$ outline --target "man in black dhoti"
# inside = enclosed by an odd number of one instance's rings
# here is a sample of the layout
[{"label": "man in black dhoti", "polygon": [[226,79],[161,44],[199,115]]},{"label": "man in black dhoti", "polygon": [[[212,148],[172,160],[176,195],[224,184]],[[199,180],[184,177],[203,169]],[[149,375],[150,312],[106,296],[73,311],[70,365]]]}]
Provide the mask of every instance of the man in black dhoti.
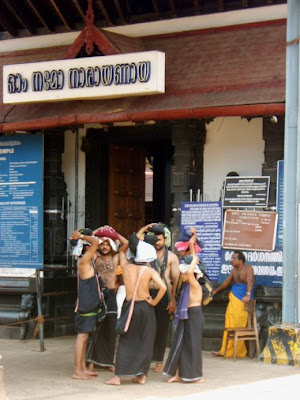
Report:
[{"label": "man in black dhoti", "polygon": [[202,300],[202,289],[197,279],[201,273],[197,265],[198,261],[198,257],[194,255],[191,264],[184,263],[179,266],[182,276],[183,282],[183,286],[175,315],[174,323],[177,327],[172,342],[171,347],[163,372],[166,375],[172,376],[167,383],[178,382],[201,383],[204,381],[202,371],[202,338],[204,321],[201,304]]},{"label": "man in black dhoti", "polygon": [[[151,364],[153,348],[156,331],[156,322],[154,308],[161,299],[166,291],[166,286],[156,271],[152,268],[144,268],[137,290],[135,300],[132,318],[127,332],[120,336],[119,344],[116,356],[115,371],[115,376],[105,383],[111,385],[121,385],[121,377],[128,376],[134,377],[133,382],[141,384],[145,383],[147,374]],[[131,251],[136,249],[134,262],[128,262],[133,256],[128,254],[128,261],[124,252],[120,252],[120,260],[126,292],[126,301],[132,299],[137,280],[143,267],[156,258],[156,252],[153,246],[147,243],[138,240],[134,233],[129,240],[129,246]],[[149,288],[151,280],[155,281],[159,288],[157,295],[153,300],[150,295]]]},{"label": "man in black dhoti", "polygon": [[[178,257],[168,249],[171,244],[171,234],[167,226],[162,223],[152,223],[140,229],[136,236],[150,242],[152,238],[156,238],[154,244],[156,251],[157,258],[151,262],[151,267],[155,269],[160,275],[167,287],[167,290],[161,301],[159,302],[155,308],[156,322],[157,327],[154,345],[152,361],[156,363],[155,372],[162,372],[165,351],[167,346],[169,331],[170,319],[175,311],[176,307],[176,302],[175,298],[177,286],[180,274]],[[155,297],[158,291],[158,287],[156,286],[155,282],[151,282],[150,291],[150,296]]]}]

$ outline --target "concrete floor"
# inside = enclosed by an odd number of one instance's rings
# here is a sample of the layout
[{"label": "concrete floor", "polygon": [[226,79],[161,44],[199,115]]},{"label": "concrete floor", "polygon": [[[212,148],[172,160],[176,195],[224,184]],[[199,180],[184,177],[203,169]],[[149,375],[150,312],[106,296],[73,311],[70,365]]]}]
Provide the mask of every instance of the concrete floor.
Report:
[{"label": "concrete floor", "polygon": [[[147,400],[160,399],[177,399],[204,400],[221,399],[240,400],[292,398],[299,390],[300,367],[266,364],[255,359],[240,359],[236,361],[211,356],[210,352],[203,352],[204,376],[205,380],[204,384],[185,384],[179,383],[167,384],[164,375],[155,373],[151,368],[145,386],[131,383],[130,379],[124,379],[119,387],[108,386],[103,383],[113,375],[106,371],[100,371],[98,377],[90,381],[78,381],[71,379],[73,368],[75,335],[45,340],[45,352],[40,352],[40,344],[38,340],[21,342],[17,340],[0,339],[0,353],[2,357],[0,363],[4,368],[3,372],[4,386],[8,400],[110,400],[143,399]],[[0,392],[0,400],[6,398]]]}]

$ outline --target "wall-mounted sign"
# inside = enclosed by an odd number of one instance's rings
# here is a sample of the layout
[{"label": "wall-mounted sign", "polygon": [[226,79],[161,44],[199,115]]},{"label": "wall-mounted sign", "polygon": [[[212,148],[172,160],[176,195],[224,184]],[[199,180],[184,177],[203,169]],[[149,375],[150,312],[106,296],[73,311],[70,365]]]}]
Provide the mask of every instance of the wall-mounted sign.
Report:
[{"label": "wall-mounted sign", "polygon": [[249,211],[235,210],[226,210],[224,220],[222,247],[229,249],[250,250],[273,251],[275,247],[276,232],[278,215],[276,212]]},{"label": "wall-mounted sign", "polygon": [[157,51],[150,51],[109,56],[91,57],[67,60],[60,60],[36,63],[9,65],[3,66],[3,103],[11,103],[11,104],[32,102],[74,100],[83,99],[99,99],[165,93],[165,53]]},{"label": "wall-mounted sign", "polygon": [[43,265],[43,139],[42,135],[10,136],[0,137],[0,275],[7,275],[5,271],[11,268],[29,268],[40,269]]},{"label": "wall-mounted sign", "polygon": [[219,275],[221,256],[222,223],[222,209],[221,202],[186,202],[181,204],[181,223],[180,230],[187,229],[191,227],[196,227],[197,231],[197,235],[200,240],[204,242],[204,247],[201,252],[201,258],[206,266],[206,271],[212,281],[218,281]]},{"label": "wall-mounted sign", "polygon": [[223,199],[223,207],[226,208],[232,207],[236,208],[259,207],[267,207],[268,203],[269,188],[270,182],[270,176],[266,176],[262,177],[225,177],[225,185]]},{"label": "wall-mounted sign", "polygon": [[[282,263],[283,261],[283,256],[282,251],[269,252],[257,251],[244,251],[243,252],[245,256],[247,265],[251,265],[253,267],[255,278],[255,286],[261,285],[268,287],[282,287],[283,267]],[[221,266],[220,271],[219,279],[219,283],[222,283],[229,275],[232,269],[231,260],[232,253],[235,249],[230,250],[222,250]]]}]

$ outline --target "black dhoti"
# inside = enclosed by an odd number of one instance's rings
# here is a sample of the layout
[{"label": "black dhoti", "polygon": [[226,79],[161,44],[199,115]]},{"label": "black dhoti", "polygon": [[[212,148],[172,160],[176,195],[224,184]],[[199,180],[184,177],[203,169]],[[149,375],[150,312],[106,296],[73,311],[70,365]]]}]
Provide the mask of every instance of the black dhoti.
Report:
[{"label": "black dhoti", "polygon": [[117,317],[117,311],[116,294],[113,288],[107,291],[105,298],[107,309],[107,313],[105,317],[100,324],[94,333],[90,336],[87,347],[87,362],[89,362],[102,367],[110,367],[114,366],[114,360],[116,341],[116,336],[115,328]]},{"label": "black dhoti", "polygon": [[128,332],[120,336],[119,344],[116,356],[116,376],[132,376],[147,375],[152,359],[153,348],[156,331],[156,322],[154,308],[145,301],[136,301],[134,304],[134,309]]},{"label": "black dhoti", "polygon": [[[167,309],[169,302],[167,292],[160,301],[154,308],[155,312],[157,326],[152,359],[153,362],[158,362],[162,363],[164,359],[164,356],[168,341],[169,328],[170,320],[170,316]],[[150,294],[153,299],[155,298],[158,292],[158,289],[150,289]]]},{"label": "black dhoti", "polygon": [[204,319],[201,306],[188,308],[188,319],[183,320],[179,320],[172,342],[170,350],[163,372],[166,375],[175,376],[178,367],[178,370],[180,379],[187,382],[202,379],[202,339],[204,324]]}]

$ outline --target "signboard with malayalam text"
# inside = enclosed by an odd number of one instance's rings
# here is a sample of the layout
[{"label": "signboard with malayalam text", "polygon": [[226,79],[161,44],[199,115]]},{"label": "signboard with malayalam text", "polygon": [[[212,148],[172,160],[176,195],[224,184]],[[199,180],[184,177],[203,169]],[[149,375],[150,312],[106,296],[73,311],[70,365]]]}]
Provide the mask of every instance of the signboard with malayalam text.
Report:
[{"label": "signboard with malayalam text", "polygon": [[36,135],[12,136],[0,137],[0,265],[1,275],[5,275],[5,270],[15,268],[26,268],[41,269],[43,265],[43,135],[34,134]]},{"label": "signboard with malayalam text", "polygon": [[100,99],[165,93],[165,53],[158,51],[148,51],[124,54],[53,61],[10,65],[3,66],[3,104],[10,104],[34,102],[59,101],[87,99]]},{"label": "signboard with malayalam text", "polygon": [[[255,287],[259,285],[270,287],[282,287],[283,269],[283,256],[282,251],[267,252],[261,251],[253,251],[243,250],[246,260],[246,264],[252,266],[254,271],[255,279]],[[235,249],[223,249],[222,252],[220,273],[219,276],[219,283],[222,283],[229,275],[232,269],[231,261],[231,257]]]},{"label": "signboard with malayalam text", "polygon": [[225,177],[225,184],[223,196],[223,207],[226,208],[234,207],[235,208],[248,208],[267,207],[268,203],[270,180],[270,176],[256,177],[236,177]]}]

